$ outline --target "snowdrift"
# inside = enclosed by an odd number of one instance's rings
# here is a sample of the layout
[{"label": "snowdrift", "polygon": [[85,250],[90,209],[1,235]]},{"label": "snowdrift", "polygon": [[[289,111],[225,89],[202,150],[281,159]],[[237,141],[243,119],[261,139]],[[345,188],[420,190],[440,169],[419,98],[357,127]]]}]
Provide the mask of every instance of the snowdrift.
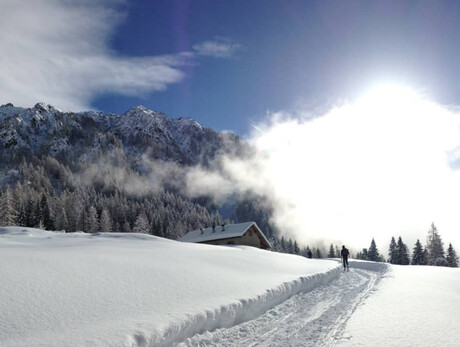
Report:
[{"label": "snowdrift", "polygon": [[172,345],[200,332],[231,326],[256,317],[295,294],[313,289],[338,277],[342,270],[339,263],[333,260],[312,260],[297,256],[275,253],[247,247],[227,247],[182,243],[147,235],[135,234],[108,234],[58,233],[29,228],[9,227],[0,229],[0,274],[2,281],[0,288],[0,340],[5,346],[23,345],[70,346],[93,345],[144,345],[163,346]]}]

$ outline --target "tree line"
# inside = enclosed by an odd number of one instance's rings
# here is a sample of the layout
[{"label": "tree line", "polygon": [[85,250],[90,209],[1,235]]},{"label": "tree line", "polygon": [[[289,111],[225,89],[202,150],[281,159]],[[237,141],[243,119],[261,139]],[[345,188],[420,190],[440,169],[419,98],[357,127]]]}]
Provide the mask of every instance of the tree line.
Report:
[{"label": "tree line", "polygon": [[211,210],[201,204],[190,200],[172,191],[163,191],[142,196],[130,195],[115,189],[111,191],[103,190],[93,186],[73,184],[68,168],[60,164],[52,158],[47,157],[34,163],[23,162],[19,165],[16,180],[11,186],[7,184],[0,188],[0,225],[34,227],[50,230],[64,230],[68,232],[82,231],[91,233],[98,232],[140,232],[173,239],[181,237],[185,232],[213,224],[218,225],[228,221],[224,220],[217,210]]},{"label": "tree line", "polygon": [[[392,264],[405,265],[429,265],[436,266],[459,267],[459,259],[453,246],[450,242],[446,251],[444,248],[444,243],[434,223],[432,223],[428,233],[425,248],[418,238],[416,242],[411,255],[408,246],[403,241],[400,235],[397,242],[394,236],[390,242],[387,261]],[[373,238],[369,249],[365,248],[356,254],[357,259],[376,261],[385,261],[384,257],[380,254]]]}]

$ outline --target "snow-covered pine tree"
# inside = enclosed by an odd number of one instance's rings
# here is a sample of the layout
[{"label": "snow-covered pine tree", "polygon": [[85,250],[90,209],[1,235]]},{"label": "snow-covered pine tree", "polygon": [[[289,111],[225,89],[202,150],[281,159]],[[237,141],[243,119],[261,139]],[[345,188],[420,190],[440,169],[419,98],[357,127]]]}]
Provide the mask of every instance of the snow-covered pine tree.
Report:
[{"label": "snow-covered pine tree", "polygon": [[123,225],[122,224],[122,229],[121,231],[126,233],[130,233],[132,231],[131,228],[131,227],[128,221],[125,221]]},{"label": "snow-covered pine tree", "polygon": [[67,230],[68,228],[68,220],[67,215],[65,209],[62,205],[58,205],[55,209],[56,213],[55,218],[55,226],[56,230]]},{"label": "snow-covered pine tree", "polygon": [[110,218],[110,214],[108,210],[105,208],[104,208],[101,213],[100,222],[99,224],[101,233],[102,232],[111,232],[112,230],[112,219]]},{"label": "snow-covered pine tree", "polygon": [[282,236],[280,242],[280,248],[282,253],[286,253],[287,251],[286,241],[284,237],[285,236]]},{"label": "snow-covered pine tree", "polygon": [[397,264],[404,265],[409,265],[410,262],[408,252],[407,246],[403,243],[401,236],[399,236],[396,250],[397,258]]},{"label": "snow-covered pine tree", "polygon": [[447,256],[446,259],[449,267],[459,267],[459,260],[455,250],[450,242],[449,245],[447,252]]},{"label": "snow-covered pine tree", "polygon": [[141,211],[137,217],[136,221],[134,225],[133,232],[138,233],[143,233],[147,234],[149,232],[150,228],[149,222],[146,215],[144,211]]},{"label": "snow-covered pine tree", "polygon": [[368,255],[368,250],[367,248],[363,248],[362,251],[357,253],[357,259],[365,260],[369,260]]},{"label": "snow-covered pine tree", "polygon": [[13,192],[13,198],[16,203],[17,209],[17,213],[16,222],[18,226],[27,226],[27,218],[26,203],[25,205],[26,199],[26,192],[24,187],[21,182],[18,182]]},{"label": "snow-covered pine tree", "polygon": [[317,248],[315,253],[315,257],[318,259],[322,258],[322,256],[321,252],[319,248]]},{"label": "snow-covered pine tree", "polygon": [[423,255],[422,260],[423,264],[422,262],[421,265],[428,265],[428,252],[426,248],[426,246],[423,250]]},{"label": "snow-covered pine tree", "polygon": [[44,229],[49,230],[54,230],[55,228],[54,221],[52,218],[52,213],[48,201],[47,194],[43,193],[40,200],[39,207],[39,223],[43,225]]},{"label": "snow-covered pine tree", "polygon": [[426,247],[428,254],[428,265],[442,265],[444,263],[443,258],[445,261],[445,255],[443,242],[434,223],[433,222],[429,231],[428,230],[427,243]]},{"label": "snow-covered pine tree", "polygon": [[10,188],[8,185],[0,197],[0,226],[12,226],[16,225],[17,211],[13,199],[12,193]]},{"label": "snow-covered pine tree", "polygon": [[396,264],[396,258],[397,256],[396,251],[397,245],[394,237],[392,237],[390,242],[389,249],[389,254],[388,252],[389,257],[388,262],[392,264]]},{"label": "snow-covered pine tree", "polygon": [[299,255],[300,253],[300,249],[296,240],[294,242],[294,254],[295,254]]},{"label": "snow-covered pine tree", "polygon": [[425,261],[424,260],[424,256],[423,247],[420,242],[418,238],[413,249],[412,257],[412,261],[411,264],[414,265],[424,265]]},{"label": "snow-covered pine tree", "polygon": [[87,229],[84,231],[91,233],[95,233],[99,231],[99,224],[97,211],[95,207],[94,206],[90,206],[90,207],[87,214],[86,215],[86,222],[85,224]]},{"label": "snow-covered pine tree", "polygon": [[368,260],[377,262],[382,260],[375,242],[374,238],[373,237],[368,251],[367,258]]},{"label": "snow-covered pine tree", "polygon": [[334,258],[335,256],[335,250],[333,244],[331,243],[328,255],[328,258]]}]

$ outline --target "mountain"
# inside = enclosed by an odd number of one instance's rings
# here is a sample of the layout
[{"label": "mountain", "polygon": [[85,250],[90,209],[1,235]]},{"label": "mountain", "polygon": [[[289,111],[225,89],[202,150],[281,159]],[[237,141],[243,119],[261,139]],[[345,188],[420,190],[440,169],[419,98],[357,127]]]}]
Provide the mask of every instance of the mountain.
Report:
[{"label": "mountain", "polygon": [[0,106],[0,158],[5,159],[18,158],[31,155],[44,156],[49,155],[69,164],[84,161],[94,161],[102,154],[118,148],[128,155],[133,163],[147,153],[151,159],[159,159],[188,165],[205,164],[215,157],[218,152],[224,150],[228,143],[237,145],[241,141],[232,133],[219,133],[204,127],[194,120],[187,118],[170,119],[165,114],[139,106],[133,107],[122,115],[101,113],[92,111],[75,113],[61,111],[51,106],[40,103],[31,108],[22,108],[8,104]]},{"label": "mountain", "polygon": [[268,223],[270,215],[256,199],[241,201],[235,199],[223,206],[216,205],[210,196],[189,197],[185,182],[187,170],[198,165],[211,169],[218,169],[220,154],[245,155],[252,151],[248,143],[231,133],[220,133],[208,128],[189,118],[172,119],[160,112],[137,106],[120,115],[90,111],[86,112],[64,112],[52,106],[40,103],[31,108],[16,107],[10,104],[0,106],[0,225],[14,225],[71,231],[138,231],[175,239],[187,231],[222,223],[224,218],[231,218],[235,221],[255,220],[270,237],[274,234]]}]

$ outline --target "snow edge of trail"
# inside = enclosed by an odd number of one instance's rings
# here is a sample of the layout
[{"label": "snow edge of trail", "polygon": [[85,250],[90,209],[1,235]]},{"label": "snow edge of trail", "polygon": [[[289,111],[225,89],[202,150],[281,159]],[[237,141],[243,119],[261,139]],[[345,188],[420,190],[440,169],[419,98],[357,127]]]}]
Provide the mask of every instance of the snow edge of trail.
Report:
[{"label": "snow edge of trail", "polygon": [[163,336],[154,335],[149,337],[137,335],[133,336],[135,342],[134,345],[141,346],[173,346],[195,335],[208,331],[212,331],[219,328],[227,328],[254,319],[293,296],[302,292],[308,292],[318,287],[329,283],[339,277],[342,270],[340,264],[336,267],[328,271],[298,278],[292,281],[285,282],[272,289],[268,289],[262,294],[250,299],[242,299],[236,302],[226,305],[214,310],[209,310],[189,317],[183,322],[169,326],[164,332]]}]

